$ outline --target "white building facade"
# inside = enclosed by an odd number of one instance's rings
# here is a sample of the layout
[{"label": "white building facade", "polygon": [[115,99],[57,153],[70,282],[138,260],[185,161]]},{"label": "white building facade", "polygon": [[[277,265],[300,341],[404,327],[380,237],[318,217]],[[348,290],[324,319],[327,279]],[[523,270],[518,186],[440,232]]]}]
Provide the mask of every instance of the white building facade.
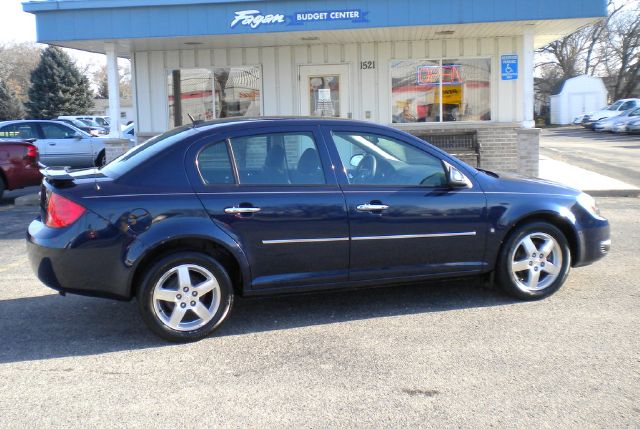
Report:
[{"label": "white building facade", "polygon": [[[38,41],[107,54],[110,73],[110,94],[118,94],[115,62],[118,56],[132,60],[134,109],[139,137],[150,137],[194,119],[206,120],[225,117],[289,115],[343,117],[386,124],[403,129],[454,152],[461,147],[461,157],[475,151],[467,160],[483,168],[537,174],[538,132],[533,123],[533,49],[606,15],[606,5],[600,0],[539,1],[535,5],[525,0],[462,1],[445,3],[431,0],[416,3],[388,0],[356,0],[351,2],[282,0],[272,1],[247,1],[151,0],[142,1],[62,0],[24,3],[24,9],[37,15]],[[120,110],[116,99],[109,102],[115,116]]]}]

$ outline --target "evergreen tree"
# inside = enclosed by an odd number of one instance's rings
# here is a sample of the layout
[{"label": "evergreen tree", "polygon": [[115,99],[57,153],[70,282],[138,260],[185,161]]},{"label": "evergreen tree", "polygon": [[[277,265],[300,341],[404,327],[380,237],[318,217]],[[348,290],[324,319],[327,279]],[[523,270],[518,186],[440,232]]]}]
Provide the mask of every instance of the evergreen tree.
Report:
[{"label": "evergreen tree", "polygon": [[93,106],[93,93],[90,88],[89,81],[78,69],[69,56],[59,48],[50,46],[40,54],[40,62],[31,74],[31,85],[28,92],[29,98],[26,107],[31,118],[46,119],[56,118],[60,115],[77,115],[88,114]]},{"label": "evergreen tree", "polygon": [[9,90],[4,81],[0,80],[0,121],[6,120],[21,119],[24,115],[24,113],[21,104],[13,93]]}]

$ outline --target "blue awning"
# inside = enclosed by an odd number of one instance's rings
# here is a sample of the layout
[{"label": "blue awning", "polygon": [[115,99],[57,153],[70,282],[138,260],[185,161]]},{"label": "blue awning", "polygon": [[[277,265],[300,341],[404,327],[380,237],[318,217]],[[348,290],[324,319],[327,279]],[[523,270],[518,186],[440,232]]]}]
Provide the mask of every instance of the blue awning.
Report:
[{"label": "blue awning", "polygon": [[390,27],[531,21],[606,17],[606,0],[360,0],[305,0],[250,1],[196,0],[46,0],[22,3],[24,10],[36,14],[38,42],[122,39],[217,35],[374,28]]}]

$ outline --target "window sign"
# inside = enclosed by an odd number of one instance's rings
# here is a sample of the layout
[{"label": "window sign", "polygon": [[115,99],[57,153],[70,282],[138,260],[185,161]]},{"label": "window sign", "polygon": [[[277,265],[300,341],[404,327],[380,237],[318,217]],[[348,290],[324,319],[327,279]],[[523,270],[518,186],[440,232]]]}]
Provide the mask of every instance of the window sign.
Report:
[{"label": "window sign", "polygon": [[423,66],[418,66],[417,75],[417,84],[422,86],[433,85],[438,85],[441,79],[443,85],[454,85],[463,83],[460,70],[460,65],[454,65],[443,65],[443,67],[431,65]]},{"label": "window sign", "polygon": [[491,120],[491,58],[476,58],[474,59],[408,60],[395,60],[391,62],[390,71],[392,82],[392,121],[396,123],[417,122],[478,121]]},{"label": "window sign", "polygon": [[318,89],[318,101],[325,102],[331,101],[331,97],[330,90],[329,88],[320,88],[322,89]]},{"label": "window sign", "polygon": [[291,25],[303,25],[308,22],[339,21],[350,21],[356,23],[364,23],[369,21],[366,18],[367,12],[358,9],[336,10],[312,11],[299,12],[289,15],[274,13],[263,14],[260,10],[254,9],[249,10],[235,11],[234,16],[230,23],[230,28],[235,28],[238,26],[255,29],[263,25],[276,25],[280,24]]},{"label": "window sign", "polygon": [[501,55],[501,80],[518,80],[518,55]]}]

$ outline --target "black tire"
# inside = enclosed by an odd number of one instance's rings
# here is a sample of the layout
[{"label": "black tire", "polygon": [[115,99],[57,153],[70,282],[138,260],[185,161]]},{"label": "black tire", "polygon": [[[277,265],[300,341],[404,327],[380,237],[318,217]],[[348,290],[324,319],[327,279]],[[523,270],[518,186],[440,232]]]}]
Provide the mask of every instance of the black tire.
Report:
[{"label": "black tire", "polygon": [[[205,254],[194,252],[178,252],[164,257],[146,269],[143,279],[137,290],[137,296],[138,306],[143,319],[149,328],[156,334],[166,340],[173,342],[187,342],[199,340],[209,335],[222,324],[229,314],[233,305],[234,295],[232,283],[225,269],[216,260]],[[192,307],[196,298],[191,299],[191,294],[198,290],[198,285],[203,285],[207,275],[212,275],[217,282],[218,288],[198,297],[196,306],[210,306],[210,314],[214,315],[208,320],[200,318],[196,312],[197,307]],[[180,267],[192,267],[187,269],[192,286],[191,290],[187,289],[184,294],[180,292],[179,273],[172,273]],[[183,306],[182,312],[184,319],[180,319],[179,325],[184,324],[194,324],[193,328],[181,326],[171,327],[168,319],[179,305]],[[177,297],[174,303],[169,301],[154,299],[158,290],[164,293],[176,293],[176,297],[183,295],[181,302]],[[218,302],[217,308],[213,303],[217,296]],[[167,284],[171,289],[161,287]],[[194,281],[194,277],[202,277]],[[189,321],[190,317],[196,321]],[[197,323],[204,323],[198,327]],[[178,289],[173,291],[174,286]]]},{"label": "black tire", "polygon": [[95,167],[101,168],[102,167],[106,165],[106,155],[104,150],[102,150],[98,155],[95,161]]},{"label": "black tire", "polygon": [[[512,232],[503,245],[499,255],[496,267],[496,278],[498,286],[507,293],[522,300],[531,300],[542,299],[555,293],[564,283],[569,273],[571,262],[571,255],[567,239],[559,229],[553,225],[545,222],[532,222],[520,226]],[[545,250],[544,243],[550,243],[549,236],[555,240],[550,254],[540,256],[540,249]],[[531,246],[529,239],[535,246],[535,251]],[[527,248],[533,251],[528,252]],[[528,287],[533,285],[537,287]]]},{"label": "black tire", "polygon": [[6,185],[2,176],[0,176],[0,200],[2,199],[4,191],[5,191],[6,187]]}]

